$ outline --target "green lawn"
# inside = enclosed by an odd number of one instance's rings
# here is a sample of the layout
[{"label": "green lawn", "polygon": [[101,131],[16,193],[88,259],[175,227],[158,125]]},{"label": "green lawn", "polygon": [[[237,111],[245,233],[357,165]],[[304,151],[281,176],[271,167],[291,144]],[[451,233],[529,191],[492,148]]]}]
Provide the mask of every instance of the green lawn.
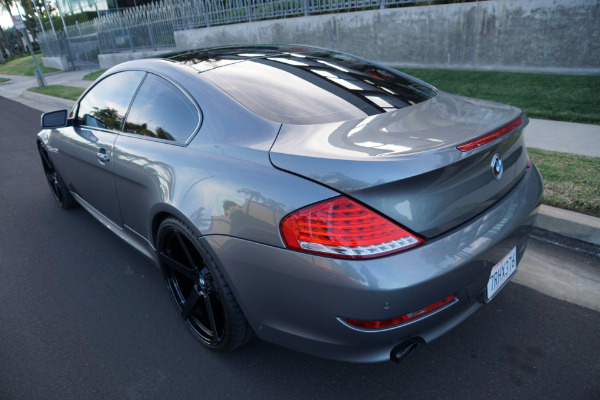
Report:
[{"label": "green lawn", "polygon": [[[0,74],[33,76],[36,68],[32,56],[26,56],[7,61],[5,65],[0,66]],[[57,69],[43,66],[41,63],[41,53],[36,53],[36,57],[39,63],[43,73],[47,73],[51,72],[60,71]]]},{"label": "green lawn", "polygon": [[0,83],[2,83],[10,80],[6,78],[0,78]]},{"label": "green lawn", "polygon": [[96,71],[88,74],[83,77],[83,80],[88,80],[93,81],[95,80],[106,71],[106,69],[103,69]]},{"label": "green lawn", "polygon": [[541,171],[545,184],[542,202],[549,205],[590,215],[600,217],[600,162],[600,158],[583,156],[565,153],[547,151],[531,148],[527,148],[528,153],[531,159]]},{"label": "green lawn", "polygon": [[30,91],[47,95],[63,98],[71,100],[77,100],[80,95],[82,94],[85,89],[77,87],[58,85],[50,85],[46,87],[34,87],[27,89]]},{"label": "green lawn", "polygon": [[516,106],[522,109],[529,117],[565,121],[600,124],[600,75],[565,75],[480,71],[402,68],[401,70],[427,82],[445,91],[461,95],[491,100]]}]

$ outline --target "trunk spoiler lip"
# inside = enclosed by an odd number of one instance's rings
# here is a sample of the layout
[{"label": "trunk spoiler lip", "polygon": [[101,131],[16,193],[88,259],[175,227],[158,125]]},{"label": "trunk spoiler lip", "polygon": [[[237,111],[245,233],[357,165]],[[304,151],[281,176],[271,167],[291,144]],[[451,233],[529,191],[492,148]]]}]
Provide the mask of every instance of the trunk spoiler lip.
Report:
[{"label": "trunk spoiler lip", "polygon": [[462,152],[467,152],[478,149],[490,143],[495,142],[500,139],[504,139],[514,133],[523,129],[529,122],[528,117],[522,112],[516,119],[490,132],[465,142],[456,146],[456,149]]}]

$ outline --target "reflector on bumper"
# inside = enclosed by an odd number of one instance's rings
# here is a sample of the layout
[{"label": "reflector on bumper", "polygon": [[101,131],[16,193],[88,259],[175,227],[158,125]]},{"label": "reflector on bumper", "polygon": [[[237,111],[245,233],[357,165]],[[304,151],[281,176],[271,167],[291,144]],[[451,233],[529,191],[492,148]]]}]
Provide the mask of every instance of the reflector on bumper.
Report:
[{"label": "reflector on bumper", "polygon": [[375,330],[380,329],[384,329],[407,323],[430,314],[454,303],[459,300],[453,295],[428,306],[414,312],[390,319],[382,320],[373,320],[369,321],[344,318],[340,318],[345,324],[351,327],[362,329],[371,329]]}]

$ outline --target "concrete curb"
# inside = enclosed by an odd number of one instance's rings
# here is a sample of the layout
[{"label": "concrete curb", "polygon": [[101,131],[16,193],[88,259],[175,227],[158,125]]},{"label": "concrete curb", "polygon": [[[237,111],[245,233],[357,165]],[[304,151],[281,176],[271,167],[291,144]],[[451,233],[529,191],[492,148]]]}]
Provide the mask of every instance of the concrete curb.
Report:
[{"label": "concrete curb", "polygon": [[21,95],[25,98],[45,103],[51,105],[56,106],[57,110],[62,109],[66,109],[70,110],[75,103],[75,101],[46,95],[25,90]]},{"label": "concrete curb", "polygon": [[[581,251],[596,257],[600,257],[600,218],[595,217],[571,211],[545,205],[541,205],[538,211],[533,236],[539,237],[554,244],[558,244],[573,249]],[[564,238],[568,239],[566,242]]]},{"label": "concrete curb", "polygon": [[600,246],[600,218],[586,215],[571,211],[545,205],[541,205],[538,214],[536,221],[536,227],[545,230],[550,231],[563,236]]}]

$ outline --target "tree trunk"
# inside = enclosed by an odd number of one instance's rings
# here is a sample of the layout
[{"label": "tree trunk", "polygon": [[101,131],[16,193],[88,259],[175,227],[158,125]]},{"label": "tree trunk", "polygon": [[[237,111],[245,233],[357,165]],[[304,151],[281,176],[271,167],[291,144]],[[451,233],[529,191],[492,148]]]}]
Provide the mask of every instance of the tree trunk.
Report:
[{"label": "tree trunk", "polygon": [[[5,48],[8,53],[9,58],[15,57],[10,49],[10,45],[8,40],[6,36],[4,31],[0,25],[0,32],[4,41],[5,45],[2,45],[1,41],[0,40],[0,45]],[[0,51],[2,50],[1,48]]]},{"label": "tree trunk", "polygon": [[37,42],[37,24],[35,12],[35,8],[32,0],[20,0],[19,4],[17,8],[18,10],[20,8],[25,15],[25,21],[30,32],[33,38],[33,42]]},{"label": "tree trunk", "polygon": [[[37,42],[37,36],[35,30],[33,29],[32,28],[28,14],[26,14],[25,17],[24,23],[25,23],[27,28],[31,34],[34,42]],[[35,25],[35,19],[34,21],[34,27]]]}]

